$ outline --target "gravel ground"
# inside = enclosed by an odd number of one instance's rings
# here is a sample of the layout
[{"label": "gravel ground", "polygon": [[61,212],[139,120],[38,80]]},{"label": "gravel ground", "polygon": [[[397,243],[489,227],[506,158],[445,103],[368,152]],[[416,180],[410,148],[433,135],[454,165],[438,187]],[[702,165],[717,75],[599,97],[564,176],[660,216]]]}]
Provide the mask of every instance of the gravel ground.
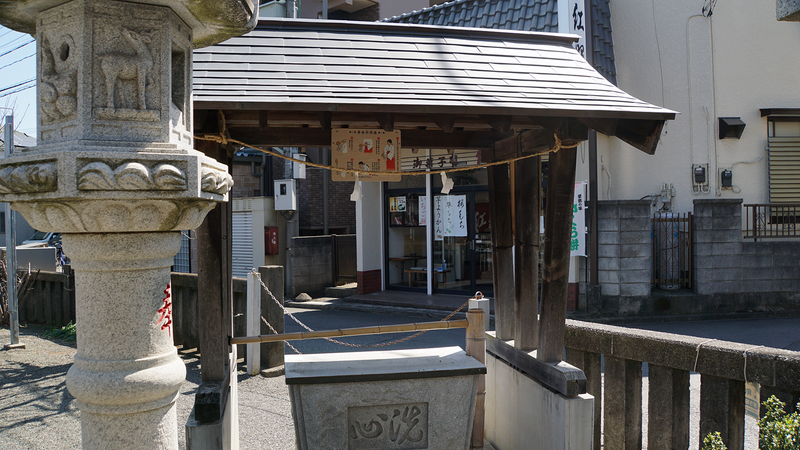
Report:
[{"label": "gravel ground", "polygon": [[[80,415],[73,398],[66,389],[65,378],[76,350],[74,343],[56,342],[38,337],[45,328],[31,325],[21,329],[21,342],[26,345],[26,349],[0,350],[0,448],[47,450],[80,449]],[[239,383],[240,445],[241,450],[294,450],[294,435],[288,391],[283,377],[267,378],[259,376],[251,377],[242,371],[240,363]],[[187,366],[187,382],[183,383],[177,403],[177,416],[180,448],[185,449],[185,424],[191,411],[200,376],[198,356],[194,350],[178,352]],[[9,328],[0,328],[0,343],[10,343]]]}]

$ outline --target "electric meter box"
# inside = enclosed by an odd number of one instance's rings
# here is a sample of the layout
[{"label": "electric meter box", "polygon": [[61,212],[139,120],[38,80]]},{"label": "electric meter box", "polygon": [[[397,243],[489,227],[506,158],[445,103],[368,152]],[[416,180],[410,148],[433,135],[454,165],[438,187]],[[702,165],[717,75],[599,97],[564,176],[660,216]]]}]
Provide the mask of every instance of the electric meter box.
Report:
[{"label": "electric meter box", "polygon": [[275,199],[274,203],[276,211],[293,210],[291,211],[297,210],[296,180],[292,179],[285,180],[274,180],[274,193]]}]

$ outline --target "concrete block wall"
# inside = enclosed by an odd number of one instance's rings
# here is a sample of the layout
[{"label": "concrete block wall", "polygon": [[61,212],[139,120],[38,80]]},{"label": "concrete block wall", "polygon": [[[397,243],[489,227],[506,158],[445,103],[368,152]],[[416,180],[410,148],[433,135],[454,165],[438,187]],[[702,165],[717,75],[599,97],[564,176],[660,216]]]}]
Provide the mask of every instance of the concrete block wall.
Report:
[{"label": "concrete block wall", "polygon": [[650,201],[628,200],[619,201],[598,201],[598,281],[601,287],[601,295],[605,297],[644,297],[650,294],[652,259],[650,212]]},{"label": "concrete block wall", "polygon": [[694,252],[695,258],[693,279],[695,292],[699,294],[728,293],[742,292],[744,286],[742,268],[742,199],[699,199],[694,201]]},{"label": "concrete block wall", "polygon": [[333,286],[333,252],[331,236],[321,236],[319,237],[297,237],[292,239],[293,258],[292,263],[292,273],[294,292],[290,293],[290,298],[294,298],[301,293],[307,293],[315,298],[323,296],[325,287]]},{"label": "concrete block wall", "polygon": [[721,199],[719,200],[694,200],[695,219],[694,245],[695,249],[695,268],[694,272],[695,292],[699,294],[735,294],[781,292],[797,292],[800,288],[800,241],[785,241],[763,240],[756,242],[742,239],[742,199]]}]

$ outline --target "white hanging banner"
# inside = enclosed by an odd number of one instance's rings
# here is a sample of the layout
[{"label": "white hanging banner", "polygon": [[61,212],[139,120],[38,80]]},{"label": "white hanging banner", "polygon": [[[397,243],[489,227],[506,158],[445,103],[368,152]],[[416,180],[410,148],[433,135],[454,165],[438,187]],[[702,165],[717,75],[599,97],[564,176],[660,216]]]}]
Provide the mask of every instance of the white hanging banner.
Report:
[{"label": "white hanging banner", "polygon": [[434,197],[434,235],[436,240],[443,240],[445,236],[458,237],[467,237],[467,218],[466,195],[440,195]]},{"label": "white hanging banner", "polygon": [[419,226],[427,226],[427,211],[428,207],[427,200],[427,196],[419,196]]},{"label": "white hanging banner", "polygon": [[572,224],[571,242],[570,249],[570,256],[586,256],[586,229],[585,210],[586,188],[589,183],[583,182],[575,183],[574,192],[573,217]]}]

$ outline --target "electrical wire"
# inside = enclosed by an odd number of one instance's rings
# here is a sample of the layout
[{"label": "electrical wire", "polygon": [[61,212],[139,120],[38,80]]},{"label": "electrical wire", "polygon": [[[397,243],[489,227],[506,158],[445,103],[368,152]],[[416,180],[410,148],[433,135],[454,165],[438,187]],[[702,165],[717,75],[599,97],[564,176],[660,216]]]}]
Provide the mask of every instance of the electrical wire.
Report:
[{"label": "electrical wire", "polygon": [[35,82],[35,78],[33,78],[28,80],[0,89],[0,93],[2,93],[9,90],[17,88],[23,85],[28,83]]},{"label": "electrical wire", "polygon": [[12,95],[16,93],[22,92],[29,89],[37,87],[36,86],[36,84],[32,84],[32,85],[24,87],[8,92],[0,94],[0,98],[6,97],[10,95]]},{"label": "electrical wire", "polygon": [[0,70],[6,68],[35,56],[35,53],[34,53],[15,61],[11,63],[5,64],[7,65],[0,66]]},{"label": "electrical wire", "polygon": [[0,57],[5,56],[30,44],[35,42],[35,40],[31,40],[19,46],[0,54]]},{"label": "electrical wire", "polygon": [[25,37],[24,33],[23,35],[22,33],[21,35],[9,41],[4,44],[0,45],[0,49],[4,48],[21,39]]}]

